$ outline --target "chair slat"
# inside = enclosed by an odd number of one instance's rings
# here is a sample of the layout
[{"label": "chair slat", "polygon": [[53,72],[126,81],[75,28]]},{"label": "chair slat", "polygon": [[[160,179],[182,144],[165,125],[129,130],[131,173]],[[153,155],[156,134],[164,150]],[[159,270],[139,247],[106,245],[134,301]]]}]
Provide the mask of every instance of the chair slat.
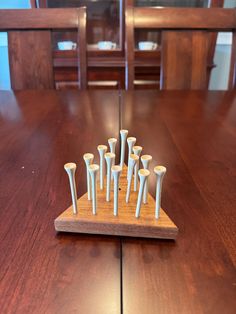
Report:
[{"label": "chair slat", "polygon": [[216,29],[223,30],[236,28],[236,9],[208,8],[163,8],[143,7],[141,8],[134,8],[134,28],[149,28],[172,29]]},{"label": "chair slat", "polygon": [[51,35],[50,31],[41,30],[43,31],[10,31],[8,34],[8,41],[9,59],[11,79],[11,86],[13,90],[30,89],[54,89],[53,67],[52,63],[51,40]]},{"label": "chair slat", "polygon": [[85,8],[68,8],[62,9],[58,8],[48,9],[41,8],[36,10],[22,9],[11,10],[13,9],[0,10],[0,30],[40,29],[61,29],[63,28],[74,29],[78,27],[78,18],[79,12]]},{"label": "chair slat", "polygon": [[207,78],[206,74],[208,49],[208,36],[207,32],[201,31],[163,31],[162,37],[161,74],[161,89],[178,89],[182,90],[187,89],[206,89]]}]

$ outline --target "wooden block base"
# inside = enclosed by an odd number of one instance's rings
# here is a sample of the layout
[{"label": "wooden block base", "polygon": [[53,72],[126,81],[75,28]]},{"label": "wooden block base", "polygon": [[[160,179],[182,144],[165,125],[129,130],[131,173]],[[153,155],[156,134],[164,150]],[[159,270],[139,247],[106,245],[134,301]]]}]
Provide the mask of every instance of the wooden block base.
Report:
[{"label": "wooden block base", "polygon": [[127,168],[125,166],[120,178],[119,205],[118,216],[113,216],[113,191],[111,191],[111,201],[106,203],[106,184],[103,191],[100,190],[98,181],[97,194],[97,215],[92,215],[92,201],[88,201],[87,197],[87,193],[78,199],[78,214],[74,215],[72,210],[72,206],[65,210],[61,215],[56,218],[54,223],[56,231],[109,235],[138,237],[172,239],[176,239],[178,231],[177,227],[168,216],[162,208],[160,211],[160,217],[155,220],[155,201],[149,193],[148,198],[148,204],[142,204],[141,210],[141,214],[139,218],[135,218],[135,212],[138,192],[131,192],[130,201],[127,205],[125,201],[127,182],[126,176]]}]

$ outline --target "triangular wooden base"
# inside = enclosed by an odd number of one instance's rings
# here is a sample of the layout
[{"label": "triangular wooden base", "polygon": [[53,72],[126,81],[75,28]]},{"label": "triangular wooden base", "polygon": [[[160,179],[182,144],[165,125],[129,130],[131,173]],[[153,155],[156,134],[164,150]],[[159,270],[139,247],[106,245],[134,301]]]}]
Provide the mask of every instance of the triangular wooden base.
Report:
[{"label": "triangular wooden base", "polygon": [[[126,189],[127,185],[127,176],[126,178],[127,167],[125,166],[122,172],[119,185],[120,189],[119,194],[118,216],[114,216],[113,211],[113,193],[111,190],[111,198],[110,202],[106,202],[106,183],[104,185],[104,189],[100,191],[99,184],[97,184],[97,215],[92,215],[92,201],[88,201],[87,193],[78,199],[78,214],[74,215],[71,206],[55,219],[54,223],[56,231],[81,233],[109,235],[139,237],[153,238],[172,239],[176,239],[178,231],[177,227],[162,209],[160,211],[160,215],[158,219],[155,219],[155,201],[149,193],[148,198],[148,204],[142,204],[140,217],[135,219],[135,212],[138,192],[131,192],[129,204],[125,202]],[[103,182],[105,183],[106,177]]]}]

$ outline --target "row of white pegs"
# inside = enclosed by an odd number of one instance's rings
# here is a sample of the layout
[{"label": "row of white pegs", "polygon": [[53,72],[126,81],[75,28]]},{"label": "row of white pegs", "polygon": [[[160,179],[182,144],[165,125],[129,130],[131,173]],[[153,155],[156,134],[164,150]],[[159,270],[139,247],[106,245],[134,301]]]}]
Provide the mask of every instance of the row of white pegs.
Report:
[{"label": "row of white pegs", "polygon": [[[96,186],[98,173],[99,173],[100,189],[104,190],[105,166],[105,160],[107,168],[106,179],[106,201],[109,202],[111,193],[111,181],[113,178],[114,184],[114,215],[118,216],[118,205],[119,183],[119,179],[124,165],[126,140],[127,139],[128,147],[128,162],[127,181],[126,202],[129,202],[133,176],[134,178],[134,191],[138,191],[138,180],[139,182],[139,188],[135,216],[137,219],[140,215],[142,201],[146,205],[148,196],[148,178],[150,174],[149,166],[153,156],[147,155],[143,155],[140,157],[142,150],[142,146],[135,146],[136,141],[136,137],[129,137],[127,138],[128,132],[127,130],[120,130],[121,140],[121,147],[120,164],[115,166],[115,154],[117,139],[113,138],[108,139],[108,141],[110,152],[107,152],[107,145],[100,145],[97,147],[100,159],[100,166],[94,163],[94,155],[90,153],[86,153],[83,157],[86,165],[88,201],[92,201],[92,210],[94,215],[96,215],[97,209],[97,203]],[[156,194],[155,217],[157,220],[159,217],[161,202],[161,195],[163,178],[166,172],[166,168],[163,166],[155,166],[154,171],[157,177],[156,184]],[[71,189],[73,213],[78,214],[77,201],[77,196],[75,180],[76,163],[67,163],[64,167],[68,174]],[[141,159],[143,169],[139,169],[139,159]]]}]

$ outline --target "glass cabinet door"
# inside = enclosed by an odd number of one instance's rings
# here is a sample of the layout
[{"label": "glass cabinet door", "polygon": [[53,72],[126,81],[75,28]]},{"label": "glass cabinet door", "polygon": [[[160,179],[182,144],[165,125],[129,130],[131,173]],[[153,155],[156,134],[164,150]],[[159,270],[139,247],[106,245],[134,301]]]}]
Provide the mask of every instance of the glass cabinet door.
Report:
[{"label": "glass cabinet door", "polygon": [[[88,49],[112,50],[121,49],[122,43],[122,33],[121,29],[122,17],[122,1],[118,0],[52,0],[47,0],[47,7],[51,8],[66,7],[78,7],[85,6],[87,10],[87,37]],[[65,34],[61,35],[57,32],[55,35],[56,41],[68,39],[68,35],[73,41],[73,33],[70,37],[67,32],[67,38]]]}]

